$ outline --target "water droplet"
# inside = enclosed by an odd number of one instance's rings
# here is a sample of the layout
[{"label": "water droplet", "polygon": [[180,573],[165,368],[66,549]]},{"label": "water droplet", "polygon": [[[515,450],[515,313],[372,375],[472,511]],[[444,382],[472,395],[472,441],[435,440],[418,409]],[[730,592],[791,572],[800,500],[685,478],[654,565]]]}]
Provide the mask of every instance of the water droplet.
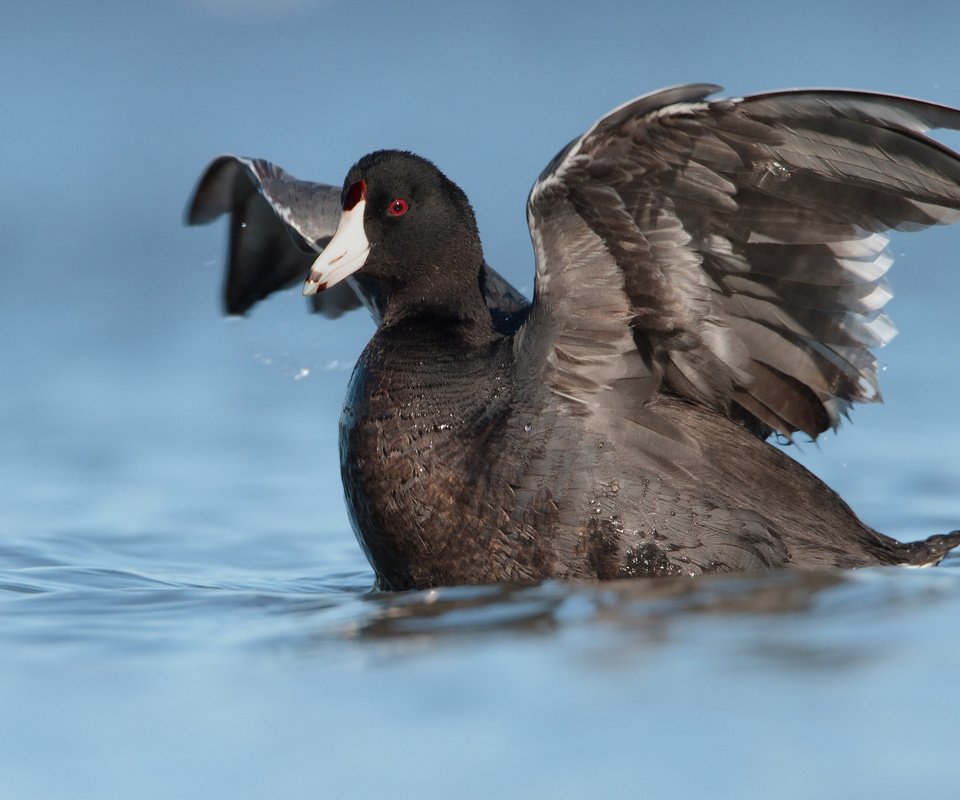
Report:
[{"label": "water droplet", "polygon": [[782,163],[774,161],[769,164],[768,171],[772,176],[780,180],[784,180],[790,176],[790,169]]}]

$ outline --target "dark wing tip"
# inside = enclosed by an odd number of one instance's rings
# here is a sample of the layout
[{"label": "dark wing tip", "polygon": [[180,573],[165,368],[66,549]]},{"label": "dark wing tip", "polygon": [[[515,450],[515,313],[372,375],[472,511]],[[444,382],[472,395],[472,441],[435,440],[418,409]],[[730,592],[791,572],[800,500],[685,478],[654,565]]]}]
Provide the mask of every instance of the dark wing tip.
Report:
[{"label": "dark wing tip", "polygon": [[[231,155],[222,155],[210,161],[198,181],[188,202],[185,214],[185,225],[202,225],[211,223],[222,215],[233,210],[236,204],[237,179],[244,167],[244,159]],[[254,188],[250,185],[246,194]]]},{"label": "dark wing tip", "polygon": [[256,303],[275,291],[292,286],[306,274],[315,252],[309,242],[303,241],[299,232],[280,216],[263,181],[283,182],[290,179],[280,168],[262,160],[225,155],[212,159],[202,174],[187,205],[185,221],[189,225],[201,225],[211,223],[224,214],[230,219],[226,271],[222,296],[225,314],[233,316],[243,315]]}]

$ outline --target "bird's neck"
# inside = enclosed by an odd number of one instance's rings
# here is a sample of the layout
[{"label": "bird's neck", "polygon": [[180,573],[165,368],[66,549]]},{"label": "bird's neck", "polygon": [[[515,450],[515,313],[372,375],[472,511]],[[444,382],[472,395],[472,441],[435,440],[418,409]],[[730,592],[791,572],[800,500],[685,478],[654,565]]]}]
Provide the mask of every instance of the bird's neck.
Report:
[{"label": "bird's neck", "polygon": [[[462,345],[485,348],[497,337],[481,287],[485,267],[479,244],[471,247],[469,241],[462,247],[448,247],[431,254],[431,258],[419,265],[405,265],[402,269],[385,271],[380,277],[380,292],[384,302],[384,312],[379,331],[388,336],[394,328],[397,335],[407,335],[414,330],[425,340],[453,341]],[[402,280],[392,278],[390,274],[403,276]]]}]

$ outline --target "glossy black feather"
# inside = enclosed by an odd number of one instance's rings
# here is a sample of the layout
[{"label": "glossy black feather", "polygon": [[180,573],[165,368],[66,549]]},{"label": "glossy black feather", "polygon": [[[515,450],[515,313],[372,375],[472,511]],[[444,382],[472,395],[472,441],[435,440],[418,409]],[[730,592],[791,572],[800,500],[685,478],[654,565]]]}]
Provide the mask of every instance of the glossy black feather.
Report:
[{"label": "glossy black feather", "polygon": [[[186,222],[192,225],[208,224],[224,214],[230,216],[230,234],[224,288],[224,309],[229,314],[245,314],[253,305],[273,293],[302,283],[318,253],[325,247],[336,230],[341,212],[339,187],[296,179],[281,168],[265,160],[221,155],[209,164],[198,181],[187,207]],[[333,319],[348,311],[366,306],[376,321],[383,313],[375,288],[357,278],[310,297],[311,310]],[[487,265],[483,275],[483,291],[496,325],[505,330],[515,329],[525,317],[528,301],[494,270]]]},{"label": "glossy black feather", "polygon": [[[834,492],[764,439],[769,433],[818,435],[836,424],[854,402],[879,399],[874,349],[896,333],[882,312],[889,295],[885,230],[915,230],[960,219],[960,157],[923,134],[928,127],[960,127],[960,111],[902,98],[832,90],[786,91],[710,102],[711,85],[693,85],[648,94],[614,110],[556,155],[530,192],[527,212],[537,265],[534,303],[529,305],[485,264],[472,210],[462,191],[428,161],[408,153],[380,150],[353,165],[345,184],[365,186],[362,226],[366,257],[348,288],[372,309],[380,325],[355,368],[341,422],[341,465],[349,513],[382,589],[479,582],[687,575],[716,571],[935,563],[960,542],[960,531],[904,545],[865,526]],[[231,262],[275,258],[250,285],[276,288],[292,274],[276,235],[287,230],[320,248],[304,221],[311,189],[261,161],[215,162],[198,188],[189,220],[202,223],[225,210],[255,226],[269,244],[244,254],[242,234],[231,250]],[[385,211],[396,196],[409,201],[409,212],[395,219]]]}]

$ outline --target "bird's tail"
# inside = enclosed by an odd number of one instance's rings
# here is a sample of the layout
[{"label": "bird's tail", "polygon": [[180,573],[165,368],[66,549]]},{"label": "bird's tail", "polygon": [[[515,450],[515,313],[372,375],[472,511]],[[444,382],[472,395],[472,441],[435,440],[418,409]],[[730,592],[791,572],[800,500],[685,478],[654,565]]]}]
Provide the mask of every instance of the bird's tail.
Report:
[{"label": "bird's tail", "polygon": [[902,552],[903,556],[902,566],[922,567],[933,566],[940,563],[953,548],[960,546],[960,529],[946,534],[935,535],[923,540],[904,544]]}]

